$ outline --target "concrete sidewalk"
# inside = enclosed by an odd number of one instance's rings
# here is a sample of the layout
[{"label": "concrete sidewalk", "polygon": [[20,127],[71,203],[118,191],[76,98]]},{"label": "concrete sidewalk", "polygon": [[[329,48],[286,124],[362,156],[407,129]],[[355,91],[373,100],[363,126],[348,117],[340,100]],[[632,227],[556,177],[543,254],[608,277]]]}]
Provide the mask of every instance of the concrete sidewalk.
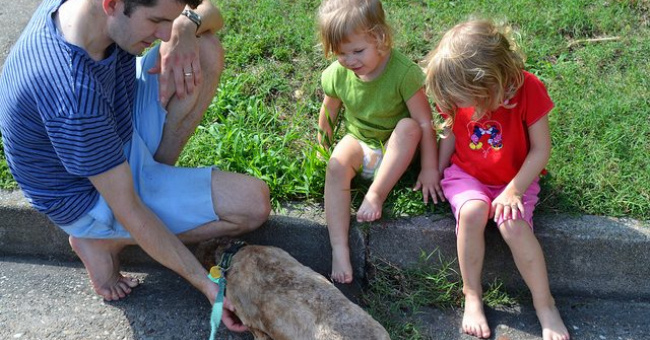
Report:
[{"label": "concrete sidewalk", "polygon": [[[535,218],[536,234],[545,253],[551,288],[557,294],[601,297],[650,298],[650,286],[646,283],[650,274],[650,228],[637,221],[592,216],[540,215]],[[431,215],[397,220],[383,220],[364,228],[365,232],[353,225],[350,233],[352,260],[356,278],[364,278],[367,263],[374,258],[380,258],[401,267],[417,265],[421,252],[428,253],[438,250],[443,259],[456,259],[456,250],[453,218],[449,216]],[[0,192],[0,256],[32,256],[68,261],[76,259],[67,242],[67,236],[44,216],[31,209],[20,192]],[[284,211],[271,217],[264,227],[243,238],[251,243],[277,246],[286,250],[301,262],[326,275],[331,267],[330,251],[327,230],[320,207],[295,205],[286,207]],[[495,228],[488,228],[486,257],[484,267],[484,280],[491,281],[498,277],[509,289],[518,290],[526,288],[515,267],[510,252]],[[123,256],[124,263],[153,264],[152,260],[137,247],[131,247]]]}]

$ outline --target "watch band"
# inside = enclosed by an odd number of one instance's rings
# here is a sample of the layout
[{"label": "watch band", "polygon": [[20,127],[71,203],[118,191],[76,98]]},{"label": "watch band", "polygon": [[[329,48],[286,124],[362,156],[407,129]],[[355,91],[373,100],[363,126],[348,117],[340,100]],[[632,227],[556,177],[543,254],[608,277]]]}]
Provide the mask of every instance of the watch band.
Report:
[{"label": "watch band", "polygon": [[181,14],[185,16],[197,25],[197,32],[202,22],[201,16],[197,13],[189,9],[184,9]]}]

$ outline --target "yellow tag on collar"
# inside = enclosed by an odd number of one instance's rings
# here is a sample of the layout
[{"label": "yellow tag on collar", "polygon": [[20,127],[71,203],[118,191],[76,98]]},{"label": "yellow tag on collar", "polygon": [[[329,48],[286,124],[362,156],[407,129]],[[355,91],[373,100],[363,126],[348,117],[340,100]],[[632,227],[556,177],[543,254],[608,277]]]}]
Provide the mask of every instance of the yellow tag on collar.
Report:
[{"label": "yellow tag on collar", "polygon": [[222,272],[220,267],[218,266],[213,266],[210,270],[210,276],[215,279],[218,279],[222,277]]}]

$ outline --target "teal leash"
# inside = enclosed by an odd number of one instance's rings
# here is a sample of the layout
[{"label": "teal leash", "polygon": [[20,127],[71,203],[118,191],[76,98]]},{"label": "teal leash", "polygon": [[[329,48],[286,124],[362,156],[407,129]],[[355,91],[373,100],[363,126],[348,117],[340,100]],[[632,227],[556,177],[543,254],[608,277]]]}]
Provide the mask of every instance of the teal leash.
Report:
[{"label": "teal leash", "polygon": [[225,293],[226,281],[226,275],[229,269],[233,257],[237,251],[246,245],[246,243],[242,241],[237,241],[223,253],[219,265],[211,267],[208,278],[219,286],[219,291],[213,307],[210,320],[211,328],[210,340],[215,340],[216,334],[221,320],[223,309],[223,302]]},{"label": "teal leash", "polygon": [[226,280],[222,275],[220,267],[216,266],[211,268],[208,278],[219,286],[219,291],[212,309],[210,321],[211,327],[210,340],[215,340],[216,334],[221,320],[223,308],[223,303],[225,290]]}]

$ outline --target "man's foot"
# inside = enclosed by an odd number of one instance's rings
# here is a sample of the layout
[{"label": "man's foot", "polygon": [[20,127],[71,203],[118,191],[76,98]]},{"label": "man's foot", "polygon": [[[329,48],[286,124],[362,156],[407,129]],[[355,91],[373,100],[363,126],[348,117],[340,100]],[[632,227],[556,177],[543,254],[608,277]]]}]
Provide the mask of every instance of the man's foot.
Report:
[{"label": "man's foot", "polygon": [[467,334],[480,338],[489,338],[491,334],[483,308],[483,303],[481,297],[476,297],[466,296],[465,299],[464,313],[462,323],[462,331]]},{"label": "man's foot", "polygon": [[538,310],[537,315],[543,330],[543,340],[569,340],[570,338],[567,328],[566,328],[557,308],[553,305],[552,307]]},{"label": "man's foot", "polygon": [[349,256],[349,248],[345,246],[346,247],[333,246],[332,255],[332,267],[331,278],[334,282],[341,283],[348,283],[352,282],[353,276],[352,272],[352,268]]},{"label": "man's foot", "polygon": [[72,248],[81,259],[89,275],[93,287],[96,293],[103,297],[107,301],[113,301],[121,299],[127,296],[140,282],[136,279],[124,276],[119,271],[119,260],[118,255],[125,243],[115,240],[89,239],[77,238],[70,236],[69,241]]},{"label": "man's foot", "polygon": [[367,193],[360,207],[357,212],[357,222],[371,222],[377,220],[381,217],[384,200],[377,195],[372,193]]}]

